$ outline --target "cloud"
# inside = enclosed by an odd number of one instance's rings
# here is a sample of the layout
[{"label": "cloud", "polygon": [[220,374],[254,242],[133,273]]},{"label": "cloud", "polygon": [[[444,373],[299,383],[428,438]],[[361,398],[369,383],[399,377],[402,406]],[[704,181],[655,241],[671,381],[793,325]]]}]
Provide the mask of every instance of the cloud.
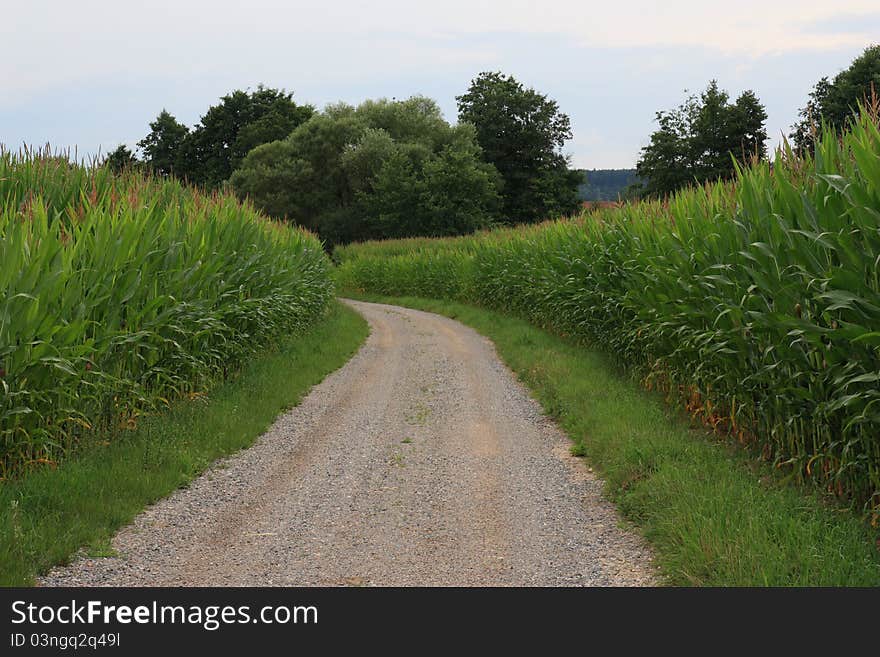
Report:
[{"label": "cloud", "polygon": [[80,144],[82,150],[108,149],[141,133],[163,105],[190,126],[222,93],[262,83],[295,91],[297,100],[321,105],[338,99],[356,102],[368,97],[424,94],[437,98],[449,119],[455,119],[455,98],[477,72],[502,69],[556,99],[572,119],[576,139],[567,147],[581,166],[630,166],[653,128],[654,111],[678,105],[685,87],[697,92],[713,77],[733,94],[751,87],[768,106],[770,132],[775,135],[790,125],[816,79],[845,67],[868,43],[864,31],[876,32],[876,0],[842,0],[832,3],[746,0],[726,5],[693,1],[596,3],[562,0],[549,4],[523,0],[450,0],[431,4],[399,0],[324,3],[263,0],[154,0],[148,4],[87,0],[74,3],[34,0],[4,6],[0,40],[13,56],[0,60],[0,140],[10,143],[51,141],[58,145]]},{"label": "cloud", "polygon": [[846,14],[828,17],[823,20],[804,25],[802,30],[806,33],[823,34],[853,35],[858,39],[869,41],[880,42],[880,12],[859,14]]},{"label": "cloud", "polygon": [[413,3],[408,0],[320,3],[271,0],[155,0],[147,4],[101,0],[61,3],[49,0],[35,0],[4,7],[0,36],[7,52],[16,53],[0,64],[0,82],[7,94],[21,97],[55,85],[106,75],[162,75],[171,77],[213,75],[228,69],[276,69],[280,62],[301,67],[303,75],[344,75],[421,66],[427,69],[464,62],[484,61],[492,55],[481,50],[459,51],[457,39],[500,34],[551,35],[572,39],[584,47],[701,47],[748,57],[808,49],[835,49],[864,42],[864,34],[839,17],[876,10],[875,0],[840,0],[834,2],[744,0],[724,6],[690,0],[585,3],[579,0],[558,0],[553,3],[538,3],[531,0],[447,0],[441,3]]}]

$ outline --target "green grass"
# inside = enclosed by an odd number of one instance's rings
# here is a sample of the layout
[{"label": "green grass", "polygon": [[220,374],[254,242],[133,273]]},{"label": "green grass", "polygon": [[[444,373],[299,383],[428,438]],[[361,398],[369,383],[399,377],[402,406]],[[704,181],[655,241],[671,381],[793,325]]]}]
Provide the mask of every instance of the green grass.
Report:
[{"label": "green grass", "polygon": [[310,388],[347,361],[369,333],[366,322],[355,312],[334,302],[327,315],[303,333],[283,340],[277,347],[253,358],[235,378],[216,387],[205,397],[196,401],[176,403],[165,413],[144,419],[135,430],[107,437],[106,446],[99,439],[54,470],[46,469],[0,485],[0,586],[25,585],[53,565],[66,562],[81,546],[91,555],[112,555],[109,539],[115,531],[132,520],[146,506],[185,485],[218,458],[249,446],[273,421],[280,412],[297,405]]},{"label": "green grass", "polygon": [[858,516],[817,495],[810,487],[788,485],[768,464],[756,462],[754,455],[718,439],[704,429],[692,427],[685,416],[670,410],[659,395],[649,393],[614,367],[606,356],[507,316],[459,303],[416,298],[356,295],[360,298],[428,310],[460,320],[494,341],[501,357],[533,392],[544,408],[573,439],[573,453],[584,455],[606,480],[606,492],[626,517],[638,525],[656,550],[657,564],[670,584],[714,586],[880,586],[880,553],[875,545],[878,537]]}]

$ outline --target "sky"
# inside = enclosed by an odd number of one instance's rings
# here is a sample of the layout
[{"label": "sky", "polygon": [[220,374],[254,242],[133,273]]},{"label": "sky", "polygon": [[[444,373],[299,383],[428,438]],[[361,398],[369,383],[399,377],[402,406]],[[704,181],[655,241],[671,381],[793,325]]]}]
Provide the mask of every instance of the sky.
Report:
[{"label": "sky", "polygon": [[880,43],[880,7],[877,0],[770,0],[723,3],[669,0],[665,2],[589,1],[455,0],[427,3],[398,0],[315,2],[268,0],[152,0],[148,2],[92,0],[0,1],[0,40],[6,53],[0,62],[0,142],[13,149],[27,144],[76,149],[80,156],[109,152],[122,143],[132,146],[148,132],[148,124],[164,108],[191,127],[226,92],[264,85],[293,91],[295,100],[320,107],[340,100],[355,104],[369,97],[405,98],[418,93],[436,98],[449,121],[456,121],[456,98],[481,71],[502,71],[556,100],[571,120],[574,136],[564,149],[578,168],[630,168],[650,139],[656,111],[672,109],[714,79],[734,97],[752,88],[766,106],[772,147],[787,133],[817,79],[840,72],[871,43]]}]

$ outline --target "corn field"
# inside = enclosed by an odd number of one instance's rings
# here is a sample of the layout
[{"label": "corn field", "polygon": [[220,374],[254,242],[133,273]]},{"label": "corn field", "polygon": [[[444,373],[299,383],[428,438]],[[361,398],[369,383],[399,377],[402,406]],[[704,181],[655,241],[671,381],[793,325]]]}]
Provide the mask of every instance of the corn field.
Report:
[{"label": "corn field", "polygon": [[798,157],[787,147],[778,152],[774,164],[760,163],[739,172],[734,184],[714,184],[681,192],[665,202],[641,202],[575,219],[521,229],[505,229],[455,240],[370,243],[339,248],[337,280],[346,288],[390,295],[416,295],[460,300],[511,313],[608,351],[648,386],[683,404],[694,417],[759,449],[783,471],[813,482],[872,511],[876,523],[880,509],[880,134],[876,120],[866,113],[843,138],[825,130],[811,155]]},{"label": "corn field", "polygon": [[124,427],[135,423],[139,414],[179,397],[198,395],[208,383],[235,371],[256,350],[275,337],[299,329],[321,314],[332,294],[328,261],[316,236],[267,221],[251,207],[225,195],[204,196],[173,181],[146,178],[136,173],[114,176],[105,168],[72,164],[48,153],[6,154],[0,153],[0,476],[7,479],[40,464],[54,464],[97,427]]}]

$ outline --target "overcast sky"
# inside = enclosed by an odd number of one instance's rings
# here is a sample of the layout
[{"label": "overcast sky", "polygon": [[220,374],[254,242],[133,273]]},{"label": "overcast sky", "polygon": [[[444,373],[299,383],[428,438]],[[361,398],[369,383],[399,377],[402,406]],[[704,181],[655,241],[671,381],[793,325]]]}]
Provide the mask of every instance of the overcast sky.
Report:
[{"label": "overcast sky", "polygon": [[320,106],[340,100],[356,103],[366,98],[427,95],[437,99],[450,122],[456,119],[455,99],[479,71],[501,70],[557,100],[572,121],[574,138],[565,148],[579,168],[633,167],[654,126],[654,112],[679,105],[686,89],[699,92],[713,77],[733,96],[752,88],[768,108],[768,131],[774,138],[789,128],[818,77],[838,73],[871,42],[880,42],[880,7],[877,0],[708,2],[702,1],[631,2],[627,0],[527,2],[519,0],[443,0],[426,5],[406,0],[347,2],[152,0],[148,2],[90,0],[0,0],[0,42],[5,50],[0,65],[0,142],[12,148],[27,143],[79,148],[80,154],[111,150],[122,142],[133,146],[163,107],[190,126],[225,92],[262,83],[294,92],[294,99]]}]

